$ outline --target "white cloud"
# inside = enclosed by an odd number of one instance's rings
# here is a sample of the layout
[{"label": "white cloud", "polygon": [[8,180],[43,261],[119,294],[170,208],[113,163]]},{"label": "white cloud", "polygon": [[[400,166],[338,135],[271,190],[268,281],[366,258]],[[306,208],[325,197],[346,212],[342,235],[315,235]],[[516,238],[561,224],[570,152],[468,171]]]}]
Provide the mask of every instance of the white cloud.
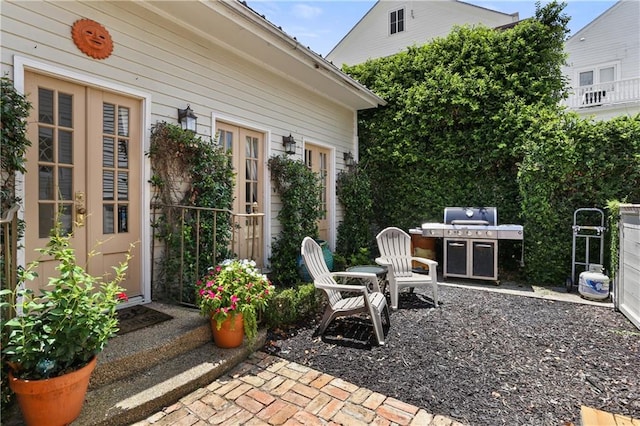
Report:
[{"label": "white cloud", "polygon": [[293,6],[292,14],[296,17],[303,19],[312,19],[321,15],[323,12],[322,8],[318,7],[311,6],[307,4],[298,3]]}]

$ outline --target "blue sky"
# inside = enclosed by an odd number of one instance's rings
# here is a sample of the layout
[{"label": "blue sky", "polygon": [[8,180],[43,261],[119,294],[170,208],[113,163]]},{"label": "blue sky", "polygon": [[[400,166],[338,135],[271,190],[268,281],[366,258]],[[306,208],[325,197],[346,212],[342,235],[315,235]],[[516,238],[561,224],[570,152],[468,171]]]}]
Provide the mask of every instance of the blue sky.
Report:
[{"label": "blue sky", "polygon": [[[331,50],[366,13],[376,2],[375,0],[309,0],[305,1],[291,0],[247,0],[248,5],[271,22],[280,27],[288,34],[295,37],[304,45],[309,47],[315,52],[326,56]],[[568,4],[563,11],[572,18],[569,23],[570,35],[578,31],[617,2],[616,1],[588,0],[564,0]],[[531,17],[535,14],[535,1],[521,0],[467,0],[465,2],[507,13],[518,12],[520,19]],[[542,5],[548,2],[541,0]]]}]

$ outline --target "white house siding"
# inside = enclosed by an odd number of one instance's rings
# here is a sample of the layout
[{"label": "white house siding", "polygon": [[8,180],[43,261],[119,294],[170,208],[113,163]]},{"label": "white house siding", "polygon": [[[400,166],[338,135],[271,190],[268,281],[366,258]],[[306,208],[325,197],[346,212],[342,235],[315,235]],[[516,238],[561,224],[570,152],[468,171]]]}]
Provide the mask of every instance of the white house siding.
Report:
[{"label": "white house siding", "polygon": [[[222,47],[205,37],[201,37],[133,2],[19,2],[3,1],[1,23],[1,72],[19,81],[24,77],[13,74],[15,57],[24,58],[38,68],[52,69],[63,77],[70,75],[86,77],[86,81],[104,83],[104,87],[119,87],[124,92],[150,95],[149,110],[144,112],[145,152],[149,143],[148,137],[151,125],[160,121],[177,122],[177,110],[189,104],[198,117],[198,133],[204,137],[212,136],[212,121],[216,118],[264,132],[267,141],[266,158],[283,153],[282,136],[291,133],[298,143],[295,158],[302,159],[302,140],[334,146],[334,173],[343,168],[342,152],[354,151],[356,120],[355,110],[324,96],[271,70],[268,63],[263,67]],[[111,34],[115,45],[110,58],[99,60],[90,58],[79,51],[71,39],[71,26],[77,19],[88,18],[101,23]],[[268,244],[281,228],[275,219],[281,203],[269,185],[268,170],[265,165],[265,198],[267,206],[260,207],[266,212],[267,230],[264,241]],[[332,218],[331,245],[335,242],[336,219],[343,217],[336,198],[329,200]],[[147,203],[150,190],[148,183],[149,166],[147,160],[144,181]],[[222,43],[233,45],[233,38]],[[147,211],[143,222],[149,224]],[[268,245],[264,251],[268,257],[270,250]],[[336,194],[333,187],[329,194]]]},{"label": "white house siding", "polygon": [[[507,14],[468,4],[456,0],[416,1],[387,1],[377,2],[369,11],[326,57],[339,67],[345,64],[352,65],[364,62],[368,59],[389,56],[404,50],[409,46],[416,45],[422,45],[436,37],[445,37],[455,25],[473,25],[482,24],[489,27],[495,27],[508,24],[518,20],[518,14]],[[389,13],[404,7],[405,11],[405,31],[393,35],[389,34]]]},{"label": "white house siding", "polygon": [[[621,115],[634,115],[640,112],[640,0],[624,0],[617,3],[566,41],[565,50],[568,55],[567,64],[563,72],[567,77],[571,87],[576,89],[580,86],[579,75],[581,71],[614,65],[616,67],[615,80],[624,83],[625,87],[616,87],[618,92],[627,91],[624,98],[594,106],[585,106],[582,99],[584,95],[576,91],[576,96],[569,99],[566,103],[583,116],[593,116],[597,119],[607,119]],[[608,87],[595,85],[594,90],[606,89]]]}]

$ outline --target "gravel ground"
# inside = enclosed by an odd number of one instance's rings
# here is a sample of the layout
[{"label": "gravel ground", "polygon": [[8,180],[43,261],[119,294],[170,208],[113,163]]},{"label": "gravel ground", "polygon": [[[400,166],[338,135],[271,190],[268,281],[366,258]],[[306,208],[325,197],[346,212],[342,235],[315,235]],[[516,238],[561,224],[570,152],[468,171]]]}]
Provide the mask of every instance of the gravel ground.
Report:
[{"label": "gravel ground", "polygon": [[264,349],[268,352],[423,408],[431,413],[444,415],[470,425],[580,425],[580,406],[584,405],[640,419],[640,331],[620,313],[610,308],[541,299],[446,286],[440,286],[441,308],[434,309],[429,298],[417,292],[401,294],[399,310],[391,313],[391,327],[387,331],[386,346],[374,346],[372,328],[366,318],[347,318],[335,320],[322,337],[315,336],[317,322],[286,331],[272,334]]}]

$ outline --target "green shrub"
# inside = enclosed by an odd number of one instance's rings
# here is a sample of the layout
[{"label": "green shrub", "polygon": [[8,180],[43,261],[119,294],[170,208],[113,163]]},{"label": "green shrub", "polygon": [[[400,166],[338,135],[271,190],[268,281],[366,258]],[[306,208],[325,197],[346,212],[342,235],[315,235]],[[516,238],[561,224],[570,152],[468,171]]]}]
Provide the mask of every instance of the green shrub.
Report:
[{"label": "green shrub", "polygon": [[[21,203],[20,199],[15,196],[16,172],[26,173],[25,162],[25,154],[31,143],[27,137],[27,121],[32,105],[27,101],[26,97],[16,91],[12,80],[7,77],[0,77],[0,148],[2,155],[0,155],[0,213],[4,214],[15,204]],[[0,375],[2,383],[0,400],[3,413],[10,406],[13,395],[8,386],[8,366],[4,355],[1,356],[0,367],[1,371]],[[10,237],[3,234],[0,237],[0,269],[4,271],[5,261],[8,257],[4,251],[9,246],[4,244],[5,239]],[[0,273],[0,289],[7,289],[9,281],[4,275]],[[18,239],[24,234],[24,220],[18,220]],[[0,346],[4,348],[7,344],[8,335],[3,332]],[[2,310],[0,317],[6,320],[9,316],[8,310]]]},{"label": "green shrub", "polygon": [[358,253],[361,248],[366,247],[373,249],[375,245],[374,232],[372,226],[373,210],[371,182],[365,169],[358,164],[346,170],[339,173],[337,178],[336,189],[337,198],[344,208],[344,217],[337,230],[336,253],[347,258]]},{"label": "green shrub", "polygon": [[305,319],[312,318],[319,312],[322,307],[322,300],[321,293],[315,289],[314,285],[310,283],[304,283],[293,287],[282,289],[276,289],[276,293],[270,303],[267,309],[264,313],[264,320],[268,326],[273,328],[296,324]]},{"label": "green shrub", "polygon": [[[574,210],[583,207],[605,208],[608,200],[640,200],[640,116],[594,122],[563,111],[558,102],[566,96],[565,82],[561,70],[564,60],[564,40],[568,18],[562,12],[565,5],[551,2],[536,11],[536,17],[505,30],[476,27],[455,28],[449,35],[421,46],[414,46],[396,55],[345,68],[347,72],[388,101],[385,107],[364,111],[359,114],[360,156],[371,182],[374,228],[397,226],[406,230],[425,222],[440,222],[446,206],[496,206],[500,223],[520,223],[524,225],[525,267],[522,276],[530,282],[563,284],[571,268],[572,222]],[[517,267],[518,262],[506,261],[520,258],[520,244],[505,244],[500,247],[500,266]]]},{"label": "green shrub", "polygon": [[388,101],[385,107],[363,111],[359,115],[360,157],[375,190],[373,194],[373,222],[378,229],[393,225],[407,230],[426,221],[441,221],[444,208],[448,206],[497,206],[502,223],[519,223],[520,195],[516,178],[521,155],[516,139],[517,133],[504,120],[519,111],[521,105],[555,109],[564,95],[561,67],[564,60],[564,39],[566,20],[557,4],[551,3],[539,11],[538,19],[524,21],[508,30],[496,30],[482,26],[456,28],[446,37],[438,38],[427,44],[412,47],[398,54],[346,68],[347,72]]},{"label": "green shrub", "polygon": [[1,85],[0,92],[0,117],[1,121],[0,132],[0,145],[2,153],[0,157],[0,177],[1,181],[0,194],[0,211],[5,212],[15,203],[20,201],[15,196],[15,172],[26,172],[25,156],[27,148],[32,144],[27,138],[27,125],[26,120],[31,109],[31,105],[24,96],[16,91],[12,80],[3,76],[0,80]]},{"label": "green shrub", "polygon": [[620,202],[616,200],[611,200],[607,202],[608,215],[607,222],[610,232],[610,268],[608,274],[612,282],[613,282],[617,274],[619,266],[619,242],[620,244],[619,235],[619,228]]},{"label": "green shrub", "polygon": [[334,254],[334,269],[337,271],[342,271],[352,266],[361,265],[366,265],[373,264],[374,260],[369,249],[367,248],[361,247],[354,253],[347,257],[343,256],[339,254]]},{"label": "green shrub", "polygon": [[[36,294],[33,290],[21,286],[14,292],[8,289],[0,291],[2,309],[11,305],[17,312],[22,311],[23,315],[1,321],[2,333],[8,336],[2,347],[3,360],[10,363],[15,377],[28,380],[37,380],[61,376],[82,367],[103,350],[109,338],[113,337],[118,329],[116,307],[121,299],[127,298],[119,284],[124,280],[130,256],[128,252],[124,261],[114,268],[114,277],[109,281],[104,281],[103,277],[90,275],[79,263],[70,242],[71,237],[62,235],[61,226],[58,222],[46,247],[38,250],[42,256],[54,259],[57,263],[56,273],[49,277],[48,284]],[[34,261],[21,272],[21,283],[36,278],[39,261]]]},{"label": "green shrub", "polygon": [[[571,266],[573,213],[577,208],[594,207],[602,209],[616,206],[608,200],[640,200],[640,115],[633,118],[623,117],[597,122],[581,119],[572,114],[559,115],[539,114],[531,115],[530,132],[522,139],[523,158],[518,177],[522,198],[522,216],[525,222],[526,266],[527,276],[530,280],[545,283],[558,283],[571,274]],[[610,236],[604,239],[605,249],[605,269],[613,270],[617,261],[610,258]],[[610,222],[608,233],[615,228]]]}]

